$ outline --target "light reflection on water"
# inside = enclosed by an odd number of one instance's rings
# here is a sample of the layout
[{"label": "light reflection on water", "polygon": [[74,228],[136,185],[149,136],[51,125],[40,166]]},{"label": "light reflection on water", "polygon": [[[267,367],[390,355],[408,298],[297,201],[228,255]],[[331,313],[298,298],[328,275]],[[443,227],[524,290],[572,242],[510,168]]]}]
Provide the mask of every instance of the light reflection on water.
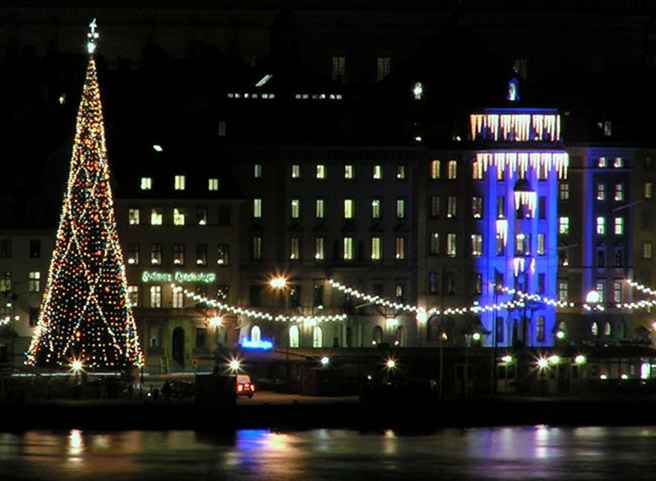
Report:
[{"label": "light reflection on water", "polygon": [[223,480],[334,480],[339,478],[374,476],[379,479],[517,480],[522,479],[576,480],[611,479],[654,479],[652,461],[656,448],[656,427],[563,428],[539,425],[535,426],[440,431],[433,434],[411,435],[390,430],[373,433],[322,429],[311,431],[273,432],[269,430],[240,430],[232,435],[222,436],[184,431],[156,432],[87,432],[76,430],[65,432],[28,432],[20,434],[0,434],[0,479],[62,480],[66,479],[163,480]]}]

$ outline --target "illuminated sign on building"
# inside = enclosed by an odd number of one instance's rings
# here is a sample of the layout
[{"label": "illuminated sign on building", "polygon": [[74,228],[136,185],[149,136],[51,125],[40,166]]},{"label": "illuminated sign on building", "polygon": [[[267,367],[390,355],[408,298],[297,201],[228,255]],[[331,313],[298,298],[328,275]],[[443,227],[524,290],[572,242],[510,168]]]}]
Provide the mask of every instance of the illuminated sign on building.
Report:
[{"label": "illuminated sign on building", "polygon": [[269,340],[263,339],[259,339],[253,340],[245,338],[239,343],[243,349],[254,350],[262,350],[264,351],[273,349],[273,342]]},{"label": "illuminated sign on building", "polygon": [[142,283],[204,283],[208,284],[216,282],[216,273],[196,272],[185,272],[177,271],[173,273],[169,273],[148,271],[143,271],[141,278]]}]

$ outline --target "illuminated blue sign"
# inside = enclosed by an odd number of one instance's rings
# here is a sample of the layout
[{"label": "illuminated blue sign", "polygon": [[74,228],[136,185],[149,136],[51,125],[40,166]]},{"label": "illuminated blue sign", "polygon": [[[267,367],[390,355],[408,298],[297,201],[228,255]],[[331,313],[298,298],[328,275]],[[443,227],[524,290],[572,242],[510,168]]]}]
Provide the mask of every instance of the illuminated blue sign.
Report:
[{"label": "illuminated blue sign", "polygon": [[273,348],[273,344],[271,341],[264,339],[256,340],[252,340],[248,338],[244,338],[240,343],[240,344],[243,349],[256,350],[263,350],[261,351],[270,350]]}]

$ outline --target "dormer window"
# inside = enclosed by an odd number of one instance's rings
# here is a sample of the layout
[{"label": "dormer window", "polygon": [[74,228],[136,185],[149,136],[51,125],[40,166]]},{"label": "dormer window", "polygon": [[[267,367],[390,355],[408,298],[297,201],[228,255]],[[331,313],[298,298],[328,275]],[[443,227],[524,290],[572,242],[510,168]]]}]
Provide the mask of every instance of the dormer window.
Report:
[{"label": "dormer window", "polygon": [[186,179],[184,175],[176,175],[174,179],[174,189],[177,191],[185,191]]},{"label": "dormer window", "polygon": [[219,179],[217,178],[209,178],[208,183],[208,190],[211,191],[218,191],[219,187]]},{"label": "dormer window", "polygon": [[142,191],[147,191],[152,190],[152,178],[150,177],[141,177],[140,187]]}]

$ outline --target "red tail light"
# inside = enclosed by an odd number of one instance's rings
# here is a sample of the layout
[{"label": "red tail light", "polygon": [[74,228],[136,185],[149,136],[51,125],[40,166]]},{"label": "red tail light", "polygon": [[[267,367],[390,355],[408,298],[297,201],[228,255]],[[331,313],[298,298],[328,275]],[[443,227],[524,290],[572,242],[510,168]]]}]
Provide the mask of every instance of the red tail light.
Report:
[{"label": "red tail light", "polygon": [[237,388],[238,392],[239,392],[243,391],[243,387],[240,383],[240,386],[239,384]]}]

